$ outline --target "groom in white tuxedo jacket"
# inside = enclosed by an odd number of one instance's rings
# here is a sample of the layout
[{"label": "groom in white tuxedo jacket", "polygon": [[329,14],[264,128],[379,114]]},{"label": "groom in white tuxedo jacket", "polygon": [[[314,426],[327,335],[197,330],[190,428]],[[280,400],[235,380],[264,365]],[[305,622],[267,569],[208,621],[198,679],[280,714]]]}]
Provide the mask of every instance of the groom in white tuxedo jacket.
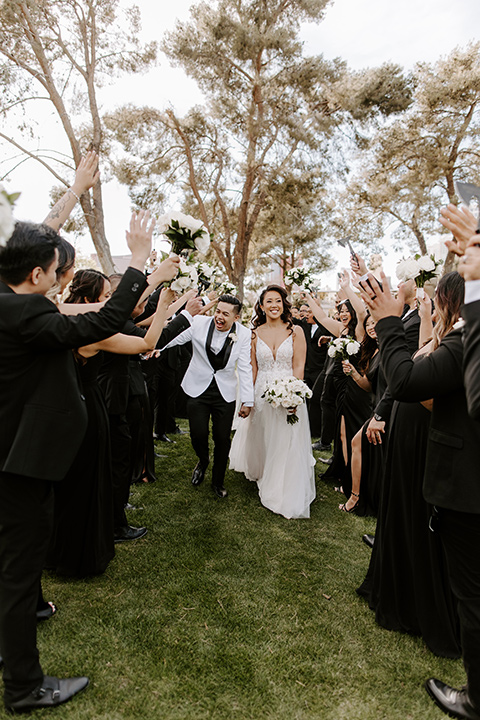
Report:
[{"label": "groom in white tuxedo jacket", "polygon": [[254,403],[254,393],[251,360],[251,332],[239,323],[240,301],[231,295],[223,295],[219,298],[213,318],[202,316],[191,317],[187,312],[183,312],[191,322],[190,326],[168,344],[165,349],[192,341],[193,355],[181,385],[188,398],[187,407],[192,445],[199,459],[192,476],[192,485],[199,485],[203,480],[209,461],[209,421],[211,416],[214,445],[214,459],[212,471],[212,488],[219,498],[226,497],[227,493],[224,487],[224,481],[231,441],[230,437],[235,408],[238,382],[241,406],[239,413],[243,418],[248,416]]}]

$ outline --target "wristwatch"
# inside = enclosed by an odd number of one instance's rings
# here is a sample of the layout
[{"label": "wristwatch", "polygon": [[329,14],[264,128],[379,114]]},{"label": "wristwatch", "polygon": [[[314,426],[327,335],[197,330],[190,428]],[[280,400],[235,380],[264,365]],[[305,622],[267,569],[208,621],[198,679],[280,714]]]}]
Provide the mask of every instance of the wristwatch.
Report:
[{"label": "wristwatch", "polygon": [[383,419],[379,414],[375,413],[373,417],[378,422],[383,422]]}]

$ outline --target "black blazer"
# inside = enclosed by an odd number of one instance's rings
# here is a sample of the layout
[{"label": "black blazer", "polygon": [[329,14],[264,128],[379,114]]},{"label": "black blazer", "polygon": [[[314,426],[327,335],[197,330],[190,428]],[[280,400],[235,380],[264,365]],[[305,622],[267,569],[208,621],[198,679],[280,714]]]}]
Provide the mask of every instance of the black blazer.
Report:
[{"label": "black blazer", "polygon": [[304,320],[294,320],[294,324],[300,325],[304,331],[306,342],[306,356],[304,372],[304,380],[309,380],[312,385],[323,369],[327,355],[327,343],[319,347],[318,340],[323,335],[332,335],[324,326],[319,324],[313,325],[316,329],[312,337],[311,331],[312,325]]},{"label": "black blazer", "polygon": [[480,300],[463,306],[462,311],[462,316],[466,322],[464,329],[464,379],[469,413],[476,421],[480,420]]},{"label": "black blazer", "polygon": [[455,330],[449,333],[433,353],[414,363],[411,359],[404,328],[399,318],[389,317],[379,321],[376,326],[380,346],[381,358],[390,393],[397,400],[405,402],[416,402],[433,398],[433,408],[429,434],[423,492],[426,501],[437,506],[468,513],[480,513],[480,484],[477,471],[480,466],[480,429],[468,414],[463,378],[463,353],[462,330]]},{"label": "black blazer", "polygon": [[32,294],[17,294],[4,283],[0,283],[0,471],[47,480],[61,481],[69,468],[82,441],[87,426],[87,415],[72,349],[99,341],[120,331],[139,299],[146,285],[144,274],[134,268],[128,268],[117,290],[101,311],[72,316],[62,315],[54,304],[42,295]]}]

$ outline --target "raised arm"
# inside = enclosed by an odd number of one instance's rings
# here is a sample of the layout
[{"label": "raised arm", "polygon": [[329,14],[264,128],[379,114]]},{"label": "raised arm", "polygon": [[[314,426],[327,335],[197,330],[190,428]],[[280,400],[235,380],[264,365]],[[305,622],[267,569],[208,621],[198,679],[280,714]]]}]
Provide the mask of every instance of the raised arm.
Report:
[{"label": "raised arm", "polygon": [[312,311],[314,316],[317,321],[331,332],[335,337],[339,337],[344,328],[343,324],[329,317],[323,308],[313,298],[309,293],[304,293],[303,296],[306,302]]},{"label": "raised arm", "polygon": [[70,215],[77,202],[79,202],[82,194],[86,192],[98,181],[100,174],[98,168],[98,157],[97,153],[93,151],[88,151],[82,158],[76,171],[74,183],[54,205],[43,222],[58,232]]},{"label": "raised arm", "polygon": [[362,341],[364,336],[364,331],[363,324],[367,315],[367,310],[365,304],[353,289],[350,283],[350,276],[347,270],[343,270],[339,280],[340,286],[344,293],[346,298],[349,300],[357,315],[356,338],[357,340]]},{"label": "raised arm", "polygon": [[154,349],[159,339],[164,327],[169,306],[174,297],[174,292],[167,288],[162,289],[156,311],[151,325],[147,331],[144,337],[141,337],[132,335],[118,334],[94,344],[79,349],[80,354],[85,357],[89,357],[102,350],[118,354],[129,354],[133,355],[147,352]]},{"label": "raised arm", "polygon": [[430,298],[424,290],[422,298],[417,298],[418,304],[418,311],[420,320],[419,343],[418,341],[419,348],[422,348],[426,343],[432,339],[433,335],[432,303]]},{"label": "raised arm", "polygon": [[467,244],[472,236],[476,233],[477,227],[477,222],[475,217],[466,206],[458,207],[452,204],[441,209],[440,223],[452,233],[454,240],[446,240],[445,244],[448,250],[459,256],[464,254]]}]

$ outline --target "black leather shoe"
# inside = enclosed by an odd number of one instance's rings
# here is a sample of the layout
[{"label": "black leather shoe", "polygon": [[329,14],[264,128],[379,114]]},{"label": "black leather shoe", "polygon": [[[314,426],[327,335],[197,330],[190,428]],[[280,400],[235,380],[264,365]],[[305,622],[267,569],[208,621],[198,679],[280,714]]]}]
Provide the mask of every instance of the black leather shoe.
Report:
[{"label": "black leather shoe", "polygon": [[228,493],[224,486],[220,486],[214,485],[212,483],[212,488],[214,492],[219,498],[223,498],[227,497]]},{"label": "black leather shoe", "polygon": [[138,527],[126,526],[115,532],[114,537],[114,542],[117,543],[124,542],[141,538],[145,536],[147,532],[147,527]]},{"label": "black leather shoe", "polygon": [[455,689],[435,678],[430,678],[425,685],[427,692],[440,709],[451,717],[467,720],[480,720],[480,712],[473,707],[468,696],[466,687],[459,690]]},{"label": "black leather shoe", "polygon": [[176,426],[175,429],[171,434],[182,435],[186,435],[187,433],[187,432],[182,430],[179,426]]},{"label": "black leather shoe", "polygon": [[162,442],[171,443],[175,444],[175,441],[171,439],[164,433],[165,434],[159,435],[155,434],[153,435],[154,439]]},{"label": "black leather shoe", "polygon": [[312,450],[319,451],[330,451],[331,449],[331,445],[329,444],[323,444],[320,440],[312,444]]},{"label": "black leather shoe", "polygon": [[375,537],[374,535],[368,534],[364,534],[362,537],[362,541],[370,548],[372,549],[374,545]]},{"label": "black leather shoe", "polygon": [[44,676],[42,684],[22,699],[5,705],[7,711],[11,713],[18,713],[29,712],[36,709],[55,707],[68,701],[74,696],[83,690],[88,686],[89,682],[88,677],[79,677],[63,679],[49,676]]},{"label": "black leather shoe", "polygon": [[197,486],[203,482],[205,474],[206,469],[201,466],[200,462],[198,462],[194,469],[191,480],[192,485]]},{"label": "black leather shoe", "polygon": [[45,607],[41,609],[36,612],[37,621],[43,621],[48,619],[52,617],[57,612],[57,608],[53,602],[47,602]]},{"label": "black leather shoe", "polygon": [[331,465],[333,461],[333,458],[331,457],[329,458],[319,458],[319,461],[327,465]]}]

